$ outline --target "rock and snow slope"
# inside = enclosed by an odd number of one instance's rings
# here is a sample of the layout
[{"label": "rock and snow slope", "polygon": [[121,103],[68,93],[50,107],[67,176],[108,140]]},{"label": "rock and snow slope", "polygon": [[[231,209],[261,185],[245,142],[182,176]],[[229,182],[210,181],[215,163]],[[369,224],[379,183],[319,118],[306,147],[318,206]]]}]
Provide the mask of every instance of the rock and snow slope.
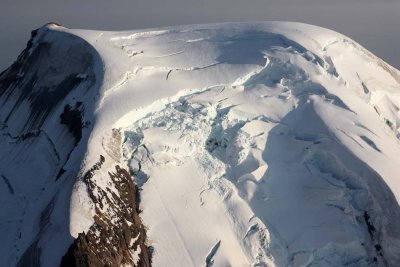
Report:
[{"label": "rock and snow slope", "polygon": [[[133,32],[105,32],[68,29],[52,24],[39,29],[18,61],[0,77],[0,99],[1,139],[0,164],[2,209],[0,230],[3,237],[0,265],[33,265],[54,266],[74,262],[80,266],[101,264],[148,265],[151,259],[153,266],[397,266],[400,262],[400,142],[400,73],[347,37],[325,29],[297,23],[269,22],[188,26]],[[136,191],[125,169],[140,189],[140,221]],[[91,256],[85,263],[83,252]]]}]

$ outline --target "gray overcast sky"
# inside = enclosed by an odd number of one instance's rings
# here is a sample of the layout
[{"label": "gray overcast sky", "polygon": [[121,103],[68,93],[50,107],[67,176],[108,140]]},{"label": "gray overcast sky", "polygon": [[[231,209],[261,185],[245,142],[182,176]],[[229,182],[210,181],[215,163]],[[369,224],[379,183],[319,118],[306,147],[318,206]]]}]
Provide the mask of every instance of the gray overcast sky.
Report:
[{"label": "gray overcast sky", "polygon": [[70,28],[80,28],[106,30],[123,30],[184,24],[235,21],[250,21],[273,20],[296,21],[308,23],[332,29],[351,37],[394,66],[400,69],[400,0],[246,0],[116,0],[0,0],[0,70],[4,69],[14,61],[29,39],[30,31],[41,26],[47,22],[54,21]]}]

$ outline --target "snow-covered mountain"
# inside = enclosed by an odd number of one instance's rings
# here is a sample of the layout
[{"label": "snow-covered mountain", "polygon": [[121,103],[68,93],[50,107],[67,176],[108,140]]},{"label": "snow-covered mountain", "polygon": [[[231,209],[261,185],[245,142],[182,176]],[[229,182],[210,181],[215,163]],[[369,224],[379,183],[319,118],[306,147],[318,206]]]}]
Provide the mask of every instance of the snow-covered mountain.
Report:
[{"label": "snow-covered mountain", "polygon": [[350,39],[333,31],[299,23],[265,22],[257,23],[198,25],[129,32],[110,32],[67,29],[55,24],[49,24],[33,32],[27,47],[12,66],[0,75],[0,246],[0,266],[298,266],[400,266],[400,72],[387,64]]}]

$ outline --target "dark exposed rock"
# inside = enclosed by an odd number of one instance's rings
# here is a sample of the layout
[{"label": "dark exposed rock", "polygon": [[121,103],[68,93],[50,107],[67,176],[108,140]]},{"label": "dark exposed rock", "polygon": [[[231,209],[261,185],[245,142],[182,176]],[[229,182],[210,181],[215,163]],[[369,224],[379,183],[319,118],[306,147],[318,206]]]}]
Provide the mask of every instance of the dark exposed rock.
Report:
[{"label": "dark exposed rock", "polygon": [[68,127],[69,130],[73,135],[75,139],[75,144],[79,143],[82,137],[82,130],[84,126],[83,117],[83,109],[82,102],[77,102],[75,106],[76,107],[72,107],[68,104],[64,107],[64,111],[63,112],[60,116],[60,122]]},{"label": "dark exposed rock", "polygon": [[[371,239],[373,242],[377,242],[379,241],[375,234],[376,230],[375,226],[372,224],[371,219],[369,214],[365,211],[363,215],[364,220],[367,226],[367,229]],[[385,262],[383,250],[382,251],[382,246],[378,243],[377,243],[374,245],[375,251],[380,258]],[[375,263],[377,260],[377,258],[375,257],[373,259]]]},{"label": "dark exposed rock", "polygon": [[62,257],[60,266],[63,267],[75,267],[77,266],[76,261],[74,254],[74,252],[76,249],[75,242],[74,244],[70,246],[66,254]]},{"label": "dark exposed rock", "polygon": [[[140,218],[139,213],[137,199],[138,190],[127,170],[124,169],[117,165],[114,171],[108,173],[112,183],[113,189],[108,186],[105,190],[98,186],[94,180],[96,173],[101,167],[105,160],[102,155],[99,160],[84,176],[84,181],[87,185],[89,195],[94,204],[95,208],[94,224],[90,228],[87,233],[81,233],[71,246],[61,262],[61,267],[70,266],[106,266],[115,267],[124,265],[141,266],[147,267],[151,265],[150,256],[150,250],[145,243],[145,231]],[[132,253],[138,252],[138,258],[135,260]]]},{"label": "dark exposed rock", "polygon": [[363,215],[365,222],[367,226],[368,232],[371,237],[371,239],[373,239],[373,235],[375,231],[375,227],[374,226],[370,221],[370,217],[368,213],[368,212],[365,211]]},{"label": "dark exposed rock", "polygon": [[56,177],[56,181],[57,180],[67,171],[63,168],[61,168],[58,173]]},{"label": "dark exposed rock", "polygon": [[40,266],[40,257],[41,251],[39,247],[38,248],[38,243],[37,241],[33,243],[32,244],[24,253],[17,264],[16,267],[35,267]]},{"label": "dark exposed rock", "polygon": [[221,140],[220,140],[216,138],[212,137],[213,138],[209,138],[206,142],[206,149],[210,152],[212,152],[219,147],[226,148],[227,146],[228,140],[225,138],[224,138]]}]

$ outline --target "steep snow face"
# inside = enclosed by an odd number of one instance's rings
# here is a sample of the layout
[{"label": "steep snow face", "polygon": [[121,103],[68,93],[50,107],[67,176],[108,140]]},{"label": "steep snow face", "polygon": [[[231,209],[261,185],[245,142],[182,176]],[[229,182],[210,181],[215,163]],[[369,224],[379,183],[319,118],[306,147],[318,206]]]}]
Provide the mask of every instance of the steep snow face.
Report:
[{"label": "steep snow face", "polygon": [[[117,193],[110,174],[118,164],[129,171],[140,190],[141,217],[146,229],[147,245],[153,247],[152,266],[397,266],[400,261],[400,184],[398,167],[400,163],[400,73],[370,53],[353,41],[335,32],[313,26],[294,23],[271,22],[265,23],[224,24],[189,26],[130,32],[104,32],[66,29],[54,26],[46,28],[53,35],[77,35],[94,47],[101,59],[95,65],[97,81],[101,80],[101,85],[92,88],[90,97],[83,95],[75,98],[90,108],[91,125],[86,147],[79,152],[84,161],[74,162],[80,170],[72,193],[70,207],[69,232],[73,237],[92,228],[95,213],[90,188],[109,194]],[[95,166],[101,154],[103,162],[89,186],[81,176]],[[141,251],[130,244],[132,263],[139,262]],[[106,203],[102,207],[111,219],[117,219]],[[28,127],[26,122],[11,127],[18,129]],[[60,246],[59,253],[66,253],[66,246]],[[8,190],[7,178],[1,188]],[[48,258],[41,256],[41,262],[45,264]],[[79,110],[79,106],[71,105],[70,109]],[[65,209],[61,204],[52,210]],[[44,255],[50,248],[43,246]]]},{"label": "steep snow face", "polygon": [[[32,38],[16,62],[0,75],[0,208],[0,234],[2,241],[0,247],[0,266],[57,266],[73,239],[69,230],[69,211],[71,192],[86,150],[86,145],[93,119],[94,102],[102,81],[102,61],[96,50],[80,37],[55,30],[49,25],[32,33]],[[94,221],[89,214],[89,221]]]}]

